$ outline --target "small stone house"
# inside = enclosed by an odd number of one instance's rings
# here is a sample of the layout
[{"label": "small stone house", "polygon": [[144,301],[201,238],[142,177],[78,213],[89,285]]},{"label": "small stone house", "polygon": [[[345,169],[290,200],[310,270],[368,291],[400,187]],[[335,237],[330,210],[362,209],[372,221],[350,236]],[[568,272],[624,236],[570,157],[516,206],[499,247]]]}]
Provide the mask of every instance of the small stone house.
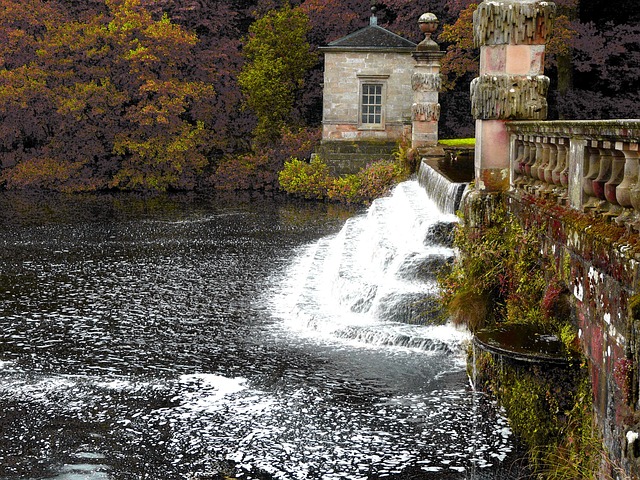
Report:
[{"label": "small stone house", "polygon": [[324,55],[323,119],[322,144],[317,151],[337,175],[354,171],[372,160],[391,155],[392,150],[404,135],[410,136],[413,93],[411,80],[415,62],[412,57],[416,44],[377,25],[377,19],[374,13],[368,26],[319,48]]}]

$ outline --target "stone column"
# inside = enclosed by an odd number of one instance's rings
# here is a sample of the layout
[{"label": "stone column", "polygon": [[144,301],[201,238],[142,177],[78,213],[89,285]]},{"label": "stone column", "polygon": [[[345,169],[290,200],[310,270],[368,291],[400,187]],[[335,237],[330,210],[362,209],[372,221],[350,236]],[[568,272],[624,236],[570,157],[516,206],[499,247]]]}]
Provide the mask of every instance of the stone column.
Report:
[{"label": "stone column", "polygon": [[555,11],[555,3],[537,0],[484,0],[474,13],[474,42],[480,49],[480,75],[471,82],[472,113],[476,121],[476,138],[475,161],[476,188],[481,191],[494,192],[507,190],[509,186],[509,136],[504,123],[508,120],[545,120],[547,115],[547,105],[546,96],[550,79],[543,75],[545,44],[551,32]]},{"label": "stone column", "polygon": [[438,144],[438,125],[440,113],[440,106],[438,102],[438,93],[441,87],[440,66],[440,60],[444,54],[436,43],[431,39],[431,35],[437,27],[438,21],[435,15],[431,13],[424,13],[419,20],[420,27],[426,38],[416,47],[416,51],[412,55],[416,62],[412,79],[412,86],[414,94],[414,100],[412,106],[412,148],[423,154],[428,154],[428,150],[432,149]]}]

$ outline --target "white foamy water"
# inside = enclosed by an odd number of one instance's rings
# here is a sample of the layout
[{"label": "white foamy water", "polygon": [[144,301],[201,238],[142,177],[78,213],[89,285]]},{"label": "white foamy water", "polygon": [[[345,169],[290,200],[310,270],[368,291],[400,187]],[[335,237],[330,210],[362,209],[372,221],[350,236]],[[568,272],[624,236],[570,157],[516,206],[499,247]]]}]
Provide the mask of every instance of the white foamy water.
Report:
[{"label": "white foamy water", "polygon": [[449,326],[440,325],[437,295],[436,269],[443,266],[453,258],[454,252],[450,246],[431,243],[428,234],[435,224],[453,224],[458,220],[454,215],[443,214],[415,180],[399,184],[391,196],[375,200],[366,214],[351,218],[337,235],[321,239],[300,252],[288,272],[285,282],[274,298],[274,310],[291,330],[328,339],[354,340],[366,344],[416,348],[428,351],[459,352],[461,344],[469,338],[468,333]]}]

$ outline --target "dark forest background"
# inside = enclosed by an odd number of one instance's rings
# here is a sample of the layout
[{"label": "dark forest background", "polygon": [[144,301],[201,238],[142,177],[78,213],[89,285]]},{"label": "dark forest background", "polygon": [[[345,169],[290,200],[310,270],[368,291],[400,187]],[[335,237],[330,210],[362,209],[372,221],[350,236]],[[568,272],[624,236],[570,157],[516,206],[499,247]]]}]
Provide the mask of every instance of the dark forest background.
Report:
[{"label": "dark forest background", "polygon": [[[0,0],[0,181],[2,188],[38,188],[71,192],[114,190],[188,190],[198,188],[277,188],[277,172],[289,156],[307,157],[318,140],[322,109],[322,58],[316,52],[317,48],[367,25],[372,3],[365,0],[93,0]],[[546,74],[551,77],[550,118],[576,119],[637,118],[640,101],[640,18],[636,0],[558,0],[556,27],[546,56]],[[447,53],[444,59],[445,91],[441,93],[440,138],[473,137],[473,124],[469,111],[469,83],[478,72],[478,52],[471,44],[471,14],[477,5],[467,0],[389,0],[377,4],[378,24],[417,43],[421,38],[416,21],[423,12],[434,12],[441,21],[436,39]]]}]

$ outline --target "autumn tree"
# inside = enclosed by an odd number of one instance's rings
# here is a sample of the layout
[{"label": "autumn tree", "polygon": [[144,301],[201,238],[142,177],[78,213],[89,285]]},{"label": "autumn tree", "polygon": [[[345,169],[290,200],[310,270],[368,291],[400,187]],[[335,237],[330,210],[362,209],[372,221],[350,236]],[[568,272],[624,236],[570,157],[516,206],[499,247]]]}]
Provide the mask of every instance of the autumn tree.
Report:
[{"label": "autumn tree", "polygon": [[[207,82],[191,80],[185,76],[185,65],[197,41],[196,36],[171,22],[166,15],[157,20],[135,0],[107,0],[108,13],[85,16],[82,21],[72,19],[43,25],[40,35],[31,37],[36,56],[21,64],[0,70],[0,112],[3,128],[13,130],[13,136],[3,138],[3,179],[9,187],[34,186],[72,191],[110,188],[156,190],[193,188],[207,161],[206,127],[203,119],[194,114],[196,105],[214,96],[213,90]],[[16,2],[12,5],[19,10],[22,6]]]},{"label": "autumn tree", "polygon": [[270,141],[278,138],[285,127],[294,125],[293,112],[296,95],[303,85],[306,72],[317,62],[317,56],[310,51],[310,46],[306,37],[310,29],[308,17],[298,8],[291,8],[288,4],[277,10],[273,10],[257,20],[250,26],[243,50],[246,63],[238,78],[239,85],[245,97],[246,105],[257,115],[257,125],[254,131],[255,138],[260,142]]}]

